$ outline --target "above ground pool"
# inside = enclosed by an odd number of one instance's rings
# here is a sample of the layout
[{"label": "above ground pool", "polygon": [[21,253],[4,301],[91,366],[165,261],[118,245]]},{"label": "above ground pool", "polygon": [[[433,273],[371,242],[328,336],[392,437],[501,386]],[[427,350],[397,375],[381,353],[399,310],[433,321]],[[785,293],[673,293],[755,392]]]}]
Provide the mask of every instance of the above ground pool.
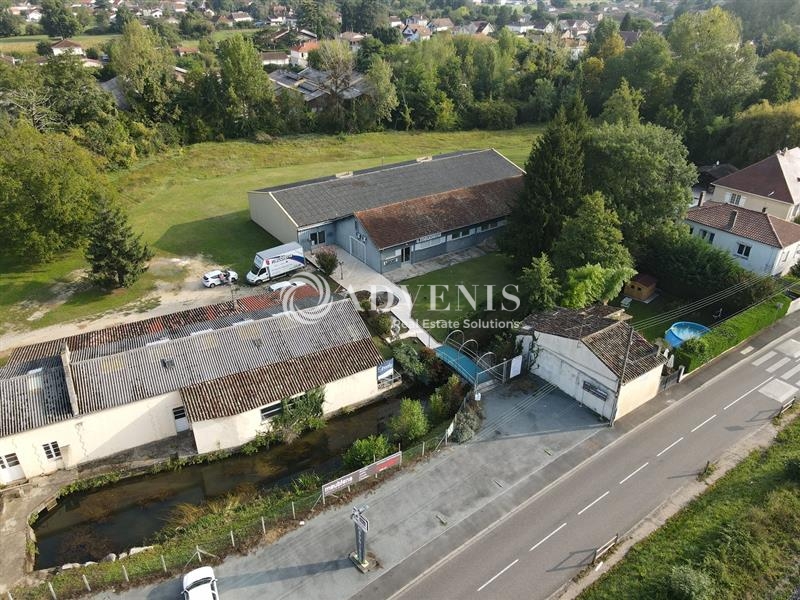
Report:
[{"label": "above ground pool", "polygon": [[699,337],[710,331],[709,328],[698,323],[681,321],[673,324],[665,333],[665,339],[673,348],[677,348],[684,342],[689,339]]}]

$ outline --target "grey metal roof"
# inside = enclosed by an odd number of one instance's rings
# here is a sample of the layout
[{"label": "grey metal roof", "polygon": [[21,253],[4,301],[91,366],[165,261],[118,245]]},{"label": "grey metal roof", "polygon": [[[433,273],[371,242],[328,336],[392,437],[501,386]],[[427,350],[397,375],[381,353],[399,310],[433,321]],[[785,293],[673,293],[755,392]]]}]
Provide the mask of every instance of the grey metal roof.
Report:
[{"label": "grey metal roof", "polygon": [[117,354],[71,363],[80,412],[92,412],[167,393],[185,387],[301,357],[371,337],[350,299],[331,302],[329,313],[314,323],[301,323],[291,314],[281,314],[220,329],[156,343]]},{"label": "grey metal roof", "polygon": [[262,193],[270,193],[300,228],[305,226],[349,216],[355,212],[388,205],[398,202],[492,182],[520,175],[524,172],[495,150],[489,149],[468,151],[434,156],[430,160],[405,162],[353,172],[352,176],[323,178],[256,190]]},{"label": "grey metal roof", "polygon": [[0,408],[2,415],[0,422],[0,437],[2,437],[37,428],[70,418],[72,414],[67,392],[63,371],[60,366],[40,370],[8,378],[0,379]]}]

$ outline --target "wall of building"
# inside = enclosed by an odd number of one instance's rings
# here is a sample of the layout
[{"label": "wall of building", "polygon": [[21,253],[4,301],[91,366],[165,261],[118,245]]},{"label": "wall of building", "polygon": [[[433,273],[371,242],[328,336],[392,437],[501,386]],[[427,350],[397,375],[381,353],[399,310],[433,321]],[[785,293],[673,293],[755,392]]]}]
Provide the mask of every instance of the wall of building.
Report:
[{"label": "wall of building", "polygon": [[[288,215],[274,199],[270,193],[253,191],[248,193],[251,219],[282,243],[287,243],[297,241],[297,227]],[[254,254],[261,249],[255,249]]]},{"label": "wall of building", "polygon": [[[269,426],[261,421],[261,408],[223,418],[193,423],[193,431],[198,452],[205,453],[238,447],[250,441],[260,432],[266,431]],[[379,395],[376,368],[371,368],[325,385],[325,399],[323,410],[326,416],[337,412],[346,406],[359,405]]]},{"label": "wall of building", "polygon": [[749,193],[745,193],[720,185],[715,185],[714,191],[711,200],[715,202],[725,203],[729,201],[731,194],[741,194],[742,200],[738,206],[761,212],[766,208],[767,213],[785,220],[791,220],[799,214],[800,207],[770,198]]},{"label": "wall of building", "polygon": [[618,419],[637,408],[656,396],[660,390],[662,367],[660,366],[625,384],[621,389],[617,407],[617,413],[616,418]]},{"label": "wall of building", "polygon": [[[703,229],[714,233],[714,239],[712,245],[728,252],[737,260],[742,267],[753,272],[766,275],[785,274],[799,258],[800,244],[795,244],[783,250],[734,235],[729,232],[693,223],[687,222],[692,229],[692,235],[700,236]],[[743,258],[736,253],[740,243],[751,247],[749,258]]]},{"label": "wall of building", "polygon": [[[583,343],[576,340],[543,333],[536,333],[539,352],[536,362],[529,367],[532,373],[554,385],[592,410],[607,419],[611,419],[617,383],[617,378]],[[584,383],[607,392],[605,401],[584,389]],[[530,351],[532,336],[519,336],[522,342],[523,353]]]},{"label": "wall of building", "polygon": [[[378,272],[381,272],[381,257],[379,252],[375,246],[369,238],[360,222],[353,216],[339,220],[335,223],[336,228],[336,243],[347,252],[351,254],[351,238],[354,238],[354,245],[360,242],[364,244],[364,261],[369,267]],[[355,251],[352,255],[362,258]]]},{"label": "wall of building", "polygon": [[[297,240],[303,247],[304,251],[312,251],[318,247],[332,244],[336,244],[336,227],[335,223],[331,222],[304,229],[297,230]],[[325,242],[319,243],[320,233],[324,233]],[[317,243],[312,242],[312,234],[316,234]]]},{"label": "wall of building", "polygon": [[[176,435],[175,422],[172,409],[183,405],[178,391],[94,413],[83,415],[64,421],[0,439],[0,455],[16,453],[25,476],[29,478],[55,471],[62,468],[72,468],[82,463],[100,459],[145,444],[171,437]],[[62,454],[62,459],[53,461],[46,458],[42,444],[57,442]]]}]

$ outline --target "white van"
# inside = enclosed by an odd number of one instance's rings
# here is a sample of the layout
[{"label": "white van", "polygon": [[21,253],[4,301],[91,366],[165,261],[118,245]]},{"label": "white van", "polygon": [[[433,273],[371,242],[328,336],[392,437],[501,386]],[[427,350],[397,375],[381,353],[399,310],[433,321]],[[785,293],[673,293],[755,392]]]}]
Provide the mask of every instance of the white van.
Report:
[{"label": "white van", "polygon": [[246,276],[246,280],[252,285],[256,285],[305,267],[305,259],[303,249],[299,243],[293,242],[259,252],[255,256],[253,265]]}]

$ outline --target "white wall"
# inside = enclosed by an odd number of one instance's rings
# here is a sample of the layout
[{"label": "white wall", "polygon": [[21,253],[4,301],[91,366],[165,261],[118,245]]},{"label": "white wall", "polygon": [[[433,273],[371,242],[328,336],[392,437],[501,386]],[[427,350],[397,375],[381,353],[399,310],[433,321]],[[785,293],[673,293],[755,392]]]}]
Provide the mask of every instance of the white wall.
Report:
[{"label": "white wall", "polygon": [[[791,245],[783,250],[734,235],[727,231],[712,228],[687,221],[688,225],[693,228],[692,235],[700,236],[702,228],[715,234],[712,245],[727,251],[737,260],[742,267],[753,272],[765,275],[774,275],[787,273],[800,257],[798,253],[800,249],[800,243]],[[752,247],[748,258],[740,257],[737,253],[739,243]],[[785,253],[786,259],[781,260]]]},{"label": "white wall", "polygon": [[248,198],[250,209],[251,219],[276,238],[282,243],[297,242],[297,227],[290,217],[274,199],[269,192],[257,192],[253,191],[248,193]]},{"label": "white wall", "polygon": [[767,213],[785,220],[792,220],[797,214],[792,215],[795,208],[794,205],[779,201],[772,198],[742,192],[723,186],[716,185],[711,200],[715,202],[724,203],[728,201],[731,194],[740,194],[742,197],[742,201],[738,206],[761,212],[765,207]]},{"label": "white wall", "polygon": [[[175,422],[171,409],[182,406],[180,394],[176,391],[161,396],[98,412],[86,414],[64,421],[0,439],[0,455],[16,453],[27,478],[56,471],[61,468],[72,468],[84,462],[100,459],[128,449],[176,435]],[[57,441],[62,453],[62,460],[52,461],[46,458],[42,444]]]},{"label": "white wall", "polygon": [[617,419],[632,411],[645,403],[657,395],[660,391],[660,387],[662,367],[660,366],[629,382],[622,387],[618,404],[616,418]]},{"label": "white wall", "polygon": [[[260,408],[224,418],[197,422],[193,422],[193,431],[198,452],[204,453],[239,447],[253,439],[258,433],[268,430],[268,423],[262,423]],[[336,412],[347,406],[359,405],[379,395],[377,380],[377,371],[374,367],[325,385],[325,401],[323,405],[323,411],[326,416]]]}]

